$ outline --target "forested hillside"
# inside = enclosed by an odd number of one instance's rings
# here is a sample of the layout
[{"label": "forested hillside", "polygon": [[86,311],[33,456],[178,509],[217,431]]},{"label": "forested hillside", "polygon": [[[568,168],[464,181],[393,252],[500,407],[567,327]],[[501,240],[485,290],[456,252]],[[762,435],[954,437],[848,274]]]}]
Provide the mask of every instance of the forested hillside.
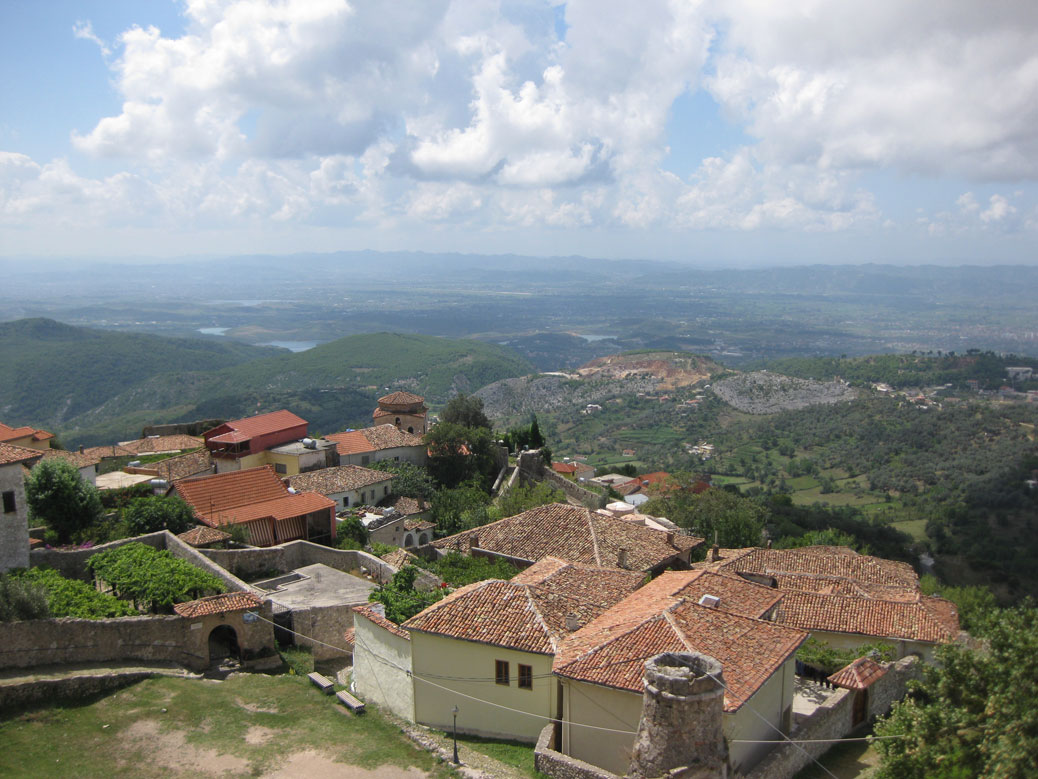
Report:
[{"label": "forested hillside", "polygon": [[72,327],[48,320],[23,320],[0,326],[0,419],[10,424],[32,424],[58,432],[67,445],[104,443],[136,437],[144,425],[209,418],[230,418],[288,407],[308,419],[314,432],[331,432],[345,427],[369,424],[375,399],[388,388],[413,390],[440,404],[456,391],[467,392],[491,382],[531,372],[533,366],[506,347],[476,341],[384,333],[349,336],[297,354],[280,349],[252,347],[231,341],[194,340],[98,331]]}]

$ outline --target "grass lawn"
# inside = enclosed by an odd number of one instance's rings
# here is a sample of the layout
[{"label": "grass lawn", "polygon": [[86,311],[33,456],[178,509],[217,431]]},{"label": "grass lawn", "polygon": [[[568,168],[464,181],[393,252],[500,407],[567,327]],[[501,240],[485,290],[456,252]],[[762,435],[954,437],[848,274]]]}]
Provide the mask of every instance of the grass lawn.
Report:
[{"label": "grass lawn", "polygon": [[[459,734],[458,739],[459,745],[463,744],[473,750],[514,768],[523,775],[536,779],[547,776],[534,769],[534,745],[517,742],[488,739],[473,736]],[[451,738],[452,733],[444,733],[445,738]]]},{"label": "grass lawn", "polygon": [[798,477],[787,479],[787,483],[792,490],[798,491],[812,489],[818,487],[819,485],[818,481],[813,476],[802,476]]},{"label": "grass lawn", "polygon": [[731,484],[739,486],[747,484],[751,481],[744,476],[729,476],[712,474],[711,479],[712,483],[721,486]]},{"label": "grass lawn", "polygon": [[6,715],[0,722],[0,776],[44,777],[273,776],[340,775],[357,779],[453,776],[453,772],[426,752],[418,750],[395,726],[374,711],[358,716],[348,715],[331,697],[321,694],[302,677],[244,674],[219,682],[191,679],[154,678],[98,699],[60,704]]},{"label": "grass lawn", "polygon": [[927,537],[926,534],[926,528],[927,520],[923,519],[915,519],[891,523],[892,527],[911,536],[915,541],[925,541]]},{"label": "grass lawn", "polygon": [[879,497],[874,494],[864,494],[859,496],[849,492],[835,492],[827,494],[821,493],[820,487],[793,492],[791,496],[793,501],[797,505],[807,505],[824,502],[834,506],[863,506],[877,503]]}]

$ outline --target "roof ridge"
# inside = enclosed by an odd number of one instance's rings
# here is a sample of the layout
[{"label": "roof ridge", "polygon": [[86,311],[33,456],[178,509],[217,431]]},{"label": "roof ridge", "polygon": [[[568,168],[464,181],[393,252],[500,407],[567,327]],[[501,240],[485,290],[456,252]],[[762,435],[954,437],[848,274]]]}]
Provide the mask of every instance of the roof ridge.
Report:
[{"label": "roof ridge", "polygon": [[558,651],[558,644],[553,632],[549,627],[541,612],[532,596],[531,589],[531,585],[517,584],[514,585],[523,588],[529,606],[537,622],[547,637],[554,653]]},{"label": "roof ridge", "polygon": [[585,508],[585,517],[588,523],[592,544],[595,559],[597,565],[601,566],[602,564],[597,535],[595,531],[593,518],[590,510]]},{"label": "roof ridge", "polygon": [[671,612],[675,608],[681,604],[680,601],[664,610],[662,616],[674,632],[678,639],[685,647],[687,651],[692,652],[697,651],[691,643],[687,639],[684,633],[676,623]]}]

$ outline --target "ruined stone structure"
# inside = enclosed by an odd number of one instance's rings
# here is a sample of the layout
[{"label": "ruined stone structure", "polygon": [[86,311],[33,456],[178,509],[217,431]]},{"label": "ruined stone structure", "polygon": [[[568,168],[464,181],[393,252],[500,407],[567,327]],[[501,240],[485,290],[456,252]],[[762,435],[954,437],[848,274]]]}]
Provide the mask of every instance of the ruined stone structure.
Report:
[{"label": "ruined stone structure", "polygon": [[714,658],[698,653],[662,653],[645,663],[643,708],[628,775],[637,779],[664,776],[686,779],[720,779],[727,776],[727,750],[722,729],[723,697],[722,665]]}]

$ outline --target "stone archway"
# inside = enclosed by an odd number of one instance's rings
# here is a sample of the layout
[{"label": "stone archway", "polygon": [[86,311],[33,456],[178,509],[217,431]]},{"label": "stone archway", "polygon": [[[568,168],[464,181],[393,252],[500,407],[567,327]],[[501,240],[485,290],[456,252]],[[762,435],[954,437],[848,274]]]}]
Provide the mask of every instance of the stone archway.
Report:
[{"label": "stone archway", "polygon": [[407,548],[415,546],[414,540],[414,536],[410,533],[406,533],[404,540],[404,547]]},{"label": "stone archway", "polygon": [[240,659],[240,651],[236,631],[228,625],[219,625],[210,632],[208,642],[210,664],[214,665],[227,658]]}]

